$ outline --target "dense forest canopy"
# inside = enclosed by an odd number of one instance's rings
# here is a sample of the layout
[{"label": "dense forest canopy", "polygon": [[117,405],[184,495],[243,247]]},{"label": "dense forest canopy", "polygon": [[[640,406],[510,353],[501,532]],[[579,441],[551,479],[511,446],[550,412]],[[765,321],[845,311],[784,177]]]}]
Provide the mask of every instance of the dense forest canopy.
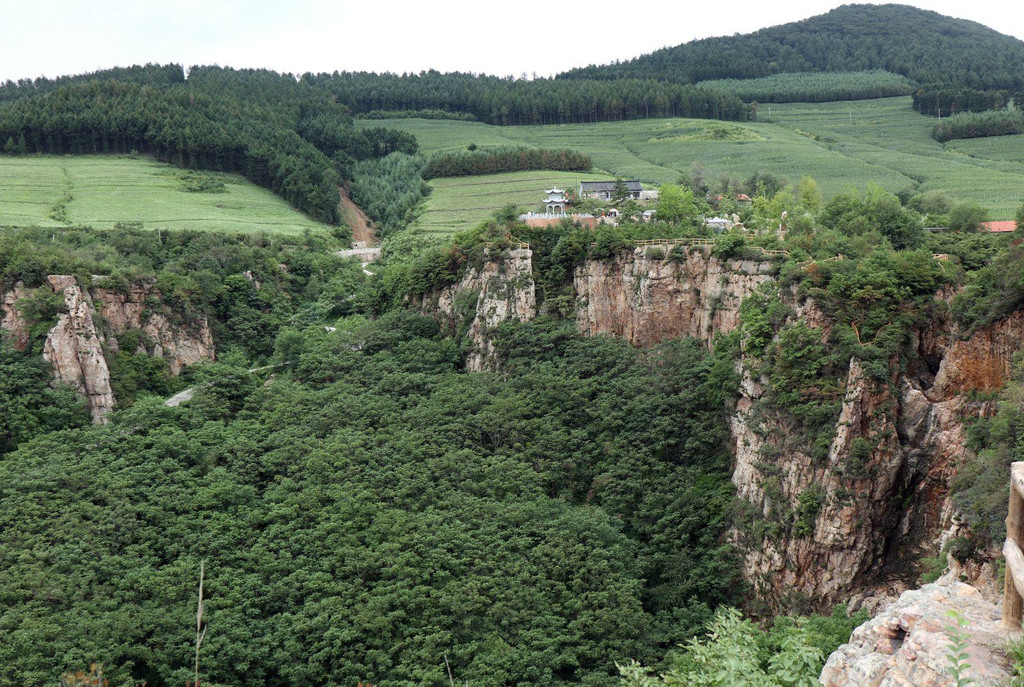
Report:
[{"label": "dense forest canopy", "polygon": [[656,80],[645,74],[610,81],[573,83],[541,78],[528,80],[462,73],[442,73],[432,70],[414,74],[380,74],[364,72],[340,72],[303,75],[302,81],[326,92],[356,113],[384,110],[411,110],[432,109],[471,114],[481,121],[496,125],[523,125],[600,122],[655,117],[687,117],[734,120],[747,117],[747,109],[739,98],[733,95],[681,84]]},{"label": "dense forest canopy", "polygon": [[558,76],[563,79],[657,78],[682,83],[694,83],[711,79],[745,79],[789,72],[818,72],[881,69],[902,75],[920,83],[953,83],[981,89],[999,88],[1016,91],[1024,84],[1024,42],[975,23],[904,5],[881,5],[845,5],[820,16],[743,35],[709,38],[667,48],[625,62],[573,69]]},{"label": "dense forest canopy", "polygon": [[0,85],[0,104],[48,93],[64,86],[87,82],[113,80],[125,83],[133,83],[141,85],[164,86],[186,82],[183,67],[177,64],[147,64],[127,67],[119,67],[78,75],[61,76],[51,79],[43,77],[32,79],[27,78],[16,81],[8,80]]},{"label": "dense forest canopy", "polygon": [[[500,343],[509,366],[505,374],[467,375],[456,370],[458,350],[431,319],[400,310],[371,323],[350,321],[344,333],[329,336],[320,325],[304,330],[300,347],[289,350],[291,367],[266,380],[224,363],[208,368],[205,386],[186,408],[165,408],[160,399],[140,400],[109,425],[38,436],[0,461],[4,601],[0,610],[0,682],[48,685],[62,670],[102,660],[117,683],[180,684],[189,673],[180,651],[194,631],[194,587],[199,559],[206,558],[208,632],[202,671],[213,684],[320,685],[365,681],[395,685],[446,685],[445,654],[457,675],[485,684],[614,685],[614,657],[635,656],[651,662],[706,621],[710,606],[728,598],[736,564],[721,542],[732,491],[724,442],[725,380],[709,374],[717,363],[696,341],[677,342],[642,352],[619,340],[582,338],[567,324],[548,322],[509,332]],[[44,557],[24,557],[29,549],[50,552]]]},{"label": "dense forest canopy", "polygon": [[853,72],[803,72],[779,74],[756,78],[734,79],[720,79],[701,82],[700,87],[734,94],[747,102],[768,103],[799,102],[822,102],[890,97],[910,94],[913,90],[911,82],[904,77],[880,69]]}]

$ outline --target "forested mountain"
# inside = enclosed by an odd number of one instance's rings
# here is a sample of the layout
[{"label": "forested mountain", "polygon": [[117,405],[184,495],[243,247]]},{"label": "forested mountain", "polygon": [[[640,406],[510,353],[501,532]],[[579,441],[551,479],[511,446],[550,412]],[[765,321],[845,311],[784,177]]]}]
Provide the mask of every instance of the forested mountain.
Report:
[{"label": "forested mountain", "polygon": [[43,77],[32,79],[24,78],[17,81],[9,80],[0,85],[0,103],[5,103],[51,92],[65,86],[95,81],[110,80],[141,85],[163,86],[182,83],[186,80],[183,68],[177,64],[147,64],[143,66],[117,67],[79,75],[67,75],[50,79]]},{"label": "forested mountain", "polygon": [[748,110],[739,98],[731,94],[652,79],[650,74],[638,73],[628,78],[604,82],[571,82],[548,79],[523,80],[461,73],[442,73],[432,70],[415,74],[380,74],[364,72],[335,72],[331,74],[304,74],[301,81],[328,91],[334,99],[359,113],[381,110],[409,110],[432,109],[471,114],[481,121],[497,125],[554,124],[611,121],[652,117],[688,117],[735,120],[745,118]]},{"label": "forested mountain", "polygon": [[1024,82],[1024,43],[979,24],[904,5],[882,5],[845,5],[822,15],[744,35],[708,38],[661,50],[621,63],[573,69],[558,76],[562,79],[614,79],[635,77],[664,79],[685,84],[724,78],[744,79],[791,72],[851,71],[881,69],[906,76],[921,83],[953,83],[979,88],[1019,89]]}]

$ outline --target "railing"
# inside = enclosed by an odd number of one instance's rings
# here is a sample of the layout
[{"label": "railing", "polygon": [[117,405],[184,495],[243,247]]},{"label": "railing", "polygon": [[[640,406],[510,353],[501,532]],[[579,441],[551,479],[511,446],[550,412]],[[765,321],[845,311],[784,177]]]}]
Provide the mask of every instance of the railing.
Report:
[{"label": "railing", "polygon": [[641,240],[633,240],[633,245],[640,247],[654,246],[665,247],[672,247],[680,245],[699,246],[714,246],[715,242],[714,239],[702,238],[680,238],[678,239],[663,239]]},{"label": "railing", "polygon": [[785,250],[777,249],[770,249],[760,248],[763,255],[770,256],[788,256],[789,252]]},{"label": "railing", "polygon": [[1011,465],[1011,475],[1009,495],[1009,511],[1006,521],[1007,537],[1003,547],[1003,553],[1006,563],[1005,587],[1003,606],[1003,626],[1012,631],[1021,631],[1021,621],[1024,610],[1024,554],[1021,550],[1021,545],[1024,541],[1024,462],[1016,462]]},{"label": "railing", "polygon": [[[846,257],[842,254],[839,254],[823,260],[820,262],[834,262],[843,260]],[[813,259],[811,259],[798,264],[801,269],[805,269],[810,266],[820,261]]]},{"label": "railing", "polygon": [[[517,249],[530,249],[530,244],[525,242],[513,241],[508,241],[507,244],[510,248]],[[496,244],[491,242],[484,243],[484,247],[488,249],[492,248]]]}]

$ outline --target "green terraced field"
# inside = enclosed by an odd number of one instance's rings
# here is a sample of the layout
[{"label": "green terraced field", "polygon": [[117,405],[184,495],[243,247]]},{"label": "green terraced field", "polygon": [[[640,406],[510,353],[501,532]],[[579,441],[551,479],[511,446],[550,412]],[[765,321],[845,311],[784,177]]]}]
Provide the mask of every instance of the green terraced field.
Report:
[{"label": "green terraced field", "polygon": [[948,150],[958,152],[974,158],[1024,163],[1024,135],[1007,136],[949,141],[945,145]]},{"label": "green terraced field", "polygon": [[[216,175],[225,181],[225,193],[187,193],[179,190],[179,169],[150,159],[109,156],[60,157],[0,157],[0,226],[62,226],[66,224],[86,225],[98,228],[112,228],[116,222],[142,222],[145,228],[184,229],[208,231],[254,231],[295,234],[308,230],[327,232],[329,228],[296,211],[268,190],[257,187],[237,175]],[[65,222],[54,220],[51,215],[66,191],[72,200],[64,205]]]},{"label": "green terraced field", "polygon": [[387,120],[376,124],[397,127],[416,135],[425,153],[464,145],[517,144],[575,148],[589,154],[598,170],[655,184],[674,181],[698,161],[714,176],[725,172],[745,178],[759,169],[796,180],[805,175],[814,177],[828,197],[851,185],[864,190],[872,182],[892,192],[910,187],[947,193],[954,201],[974,200],[991,210],[993,219],[1011,219],[1024,200],[1024,135],[940,144],[929,137],[934,121],[911,110],[909,97],[842,102],[761,105],[759,122],[719,122],[681,119],[641,120],[583,125],[497,127],[471,122],[420,120]]},{"label": "green terraced field", "polygon": [[504,127],[496,127],[484,123],[450,120],[404,119],[390,119],[388,120],[355,120],[357,127],[365,128],[374,127],[386,127],[410,132],[416,136],[421,152],[427,156],[438,151],[465,147],[473,142],[478,146],[508,146],[525,145],[522,141],[506,138],[504,134],[511,129]]},{"label": "green terraced field", "polygon": [[492,216],[495,211],[511,203],[526,210],[543,211],[544,190],[554,185],[560,188],[576,188],[580,179],[605,178],[600,175],[569,172],[533,171],[488,175],[437,179],[431,182],[432,192],[425,204],[423,211],[411,228],[425,234],[449,235],[474,226]]}]

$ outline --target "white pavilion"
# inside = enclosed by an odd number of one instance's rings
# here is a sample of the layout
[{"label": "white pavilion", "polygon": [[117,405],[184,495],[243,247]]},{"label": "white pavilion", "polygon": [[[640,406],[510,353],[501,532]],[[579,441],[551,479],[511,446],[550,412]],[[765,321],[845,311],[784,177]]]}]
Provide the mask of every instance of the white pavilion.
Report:
[{"label": "white pavilion", "polygon": [[545,209],[545,215],[554,216],[566,215],[566,204],[567,200],[564,194],[564,189],[551,188],[545,191],[549,195],[544,199]]}]

